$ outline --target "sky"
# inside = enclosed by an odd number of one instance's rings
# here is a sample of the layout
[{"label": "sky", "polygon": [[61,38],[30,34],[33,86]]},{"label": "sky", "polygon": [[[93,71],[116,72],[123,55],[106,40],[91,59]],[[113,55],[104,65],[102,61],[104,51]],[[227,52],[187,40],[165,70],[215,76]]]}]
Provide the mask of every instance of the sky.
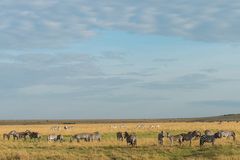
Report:
[{"label": "sky", "polygon": [[240,113],[240,52],[240,9],[240,0],[218,0],[214,1],[204,0],[199,1],[187,0],[104,0],[31,0],[0,0],[0,110],[0,119],[116,119],[192,117],[212,116],[233,113]]}]

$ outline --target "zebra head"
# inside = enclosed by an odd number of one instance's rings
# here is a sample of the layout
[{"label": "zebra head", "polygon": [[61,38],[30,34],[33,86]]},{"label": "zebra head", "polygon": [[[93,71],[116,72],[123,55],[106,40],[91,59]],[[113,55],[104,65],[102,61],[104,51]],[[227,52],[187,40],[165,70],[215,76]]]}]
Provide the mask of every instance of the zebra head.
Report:
[{"label": "zebra head", "polygon": [[222,138],[221,132],[217,132],[214,134],[214,138]]}]

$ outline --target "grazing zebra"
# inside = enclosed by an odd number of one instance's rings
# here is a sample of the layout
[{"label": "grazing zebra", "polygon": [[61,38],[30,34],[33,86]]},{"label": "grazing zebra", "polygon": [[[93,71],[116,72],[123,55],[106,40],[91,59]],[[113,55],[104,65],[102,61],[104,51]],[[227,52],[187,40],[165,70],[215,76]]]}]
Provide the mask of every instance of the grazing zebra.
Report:
[{"label": "grazing zebra", "polygon": [[60,141],[60,142],[64,141],[64,139],[63,135],[59,134],[61,135],[57,135],[54,134],[50,135],[49,135],[47,139],[49,141]]},{"label": "grazing zebra", "polygon": [[213,146],[215,142],[215,139],[220,138],[221,138],[221,136],[219,132],[216,133],[212,135],[206,135],[206,134],[200,137],[200,146],[204,146],[202,145],[207,142],[208,143],[212,143]]},{"label": "grazing zebra", "polygon": [[8,134],[10,139],[11,135],[15,141],[16,137],[18,140],[17,132],[14,130],[10,131]]},{"label": "grazing zebra", "polygon": [[101,141],[101,134],[99,132],[95,132],[91,134],[90,135],[89,139],[92,141],[97,140],[97,141]]},{"label": "grazing zebra", "polygon": [[202,133],[200,131],[196,130],[195,129],[192,133],[195,137],[193,138],[198,139],[201,137]]},{"label": "grazing zebra", "polygon": [[182,141],[184,142],[185,141],[189,141],[190,142],[189,145],[190,147],[192,143],[192,140],[197,138],[201,137],[201,132],[196,130],[191,132],[185,133],[180,134],[182,135]]},{"label": "grazing zebra", "polygon": [[8,133],[4,133],[3,136],[3,140],[7,139],[8,141],[10,139],[10,135]]},{"label": "grazing zebra", "polygon": [[70,139],[70,142],[74,141],[72,140],[77,140],[77,142],[80,142],[80,140],[85,140],[83,141],[89,142],[91,137],[91,133],[81,133],[73,135]]},{"label": "grazing zebra", "polygon": [[204,133],[206,135],[213,135],[214,133],[213,132],[209,130],[205,130]]},{"label": "grazing zebra", "polygon": [[143,124],[137,124],[136,128],[140,129],[144,129],[145,127],[145,125]]},{"label": "grazing zebra", "polygon": [[160,145],[163,145],[164,133],[162,130],[158,135],[158,141]]},{"label": "grazing zebra", "polygon": [[73,128],[73,126],[64,126],[63,129],[65,130],[69,130]]},{"label": "grazing zebra", "polygon": [[135,134],[130,134],[127,132],[124,133],[124,138],[126,139],[127,145],[137,146],[135,145],[137,145],[137,139]]},{"label": "grazing zebra", "polygon": [[16,134],[18,138],[18,139],[22,139],[22,137],[25,141],[28,135],[29,137],[30,132],[31,131],[27,130],[24,132],[17,132],[17,134]]},{"label": "grazing zebra", "polygon": [[123,141],[124,137],[122,132],[117,132],[116,135],[118,141]]},{"label": "grazing zebra", "polygon": [[178,141],[180,146],[182,145],[183,140],[183,136],[181,134],[177,135],[170,135],[167,131],[167,138],[169,138],[171,145],[172,146],[174,141]]},{"label": "grazing zebra", "polygon": [[222,130],[217,132],[219,132],[221,139],[223,137],[227,137],[228,138],[233,137],[234,142],[236,140],[236,136],[235,132],[231,131],[224,131]]},{"label": "grazing zebra", "polygon": [[[22,139],[26,140],[26,138],[29,134],[30,131],[26,130],[25,132],[17,132],[14,130],[10,131],[8,134],[9,138],[8,138],[9,140],[12,135],[13,137],[13,139],[16,140],[17,139],[18,140],[24,138]],[[6,134],[5,137],[7,136]]]},{"label": "grazing zebra", "polygon": [[41,138],[41,134],[38,132],[34,132],[28,131],[28,134],[31,140],[33,139],[37,139],[39,142]]},{"label": "grazing zebra", "polygon": [[61,127],[59,126],[52,126],[50,129],[54,131],[57,130],[61,130]]},{"label": "grazing zebra", "polygon": [[23,132],[17,132],[14,130],[9,132],[9,136],[11,136],[12,135],[14,140],[16,140],[17,138],[17,140],[21,138],[22,136],[19,135]]}]

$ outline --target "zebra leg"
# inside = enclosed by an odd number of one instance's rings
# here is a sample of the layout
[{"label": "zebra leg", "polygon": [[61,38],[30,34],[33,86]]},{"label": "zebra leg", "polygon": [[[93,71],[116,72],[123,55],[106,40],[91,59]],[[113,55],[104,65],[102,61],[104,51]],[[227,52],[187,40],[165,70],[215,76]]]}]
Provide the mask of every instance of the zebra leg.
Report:
[{"label": "zebra leg", "polygon": [[160,145],[163,145],[163,141],[164,140],[160,139]]},{"label": "zebra leg", "polygon": [[212,142],[212,146],[214,146],[215,145],[215,141],[213,140]]},{"label": "zebra leg", "polygon": [[236,136],[235,135],[231,136],[233,137],[233,141],[237,140],[236,139]]},{"label": "zebra leg", "polygon": [[173,141],[174,140],[170,139],[171,146],[173,146]]},{"label": "zebra leg", "polygon": [[183,143],[182,139],[177,140],[179,141],[179,145],[182,146],[182,141]]}]

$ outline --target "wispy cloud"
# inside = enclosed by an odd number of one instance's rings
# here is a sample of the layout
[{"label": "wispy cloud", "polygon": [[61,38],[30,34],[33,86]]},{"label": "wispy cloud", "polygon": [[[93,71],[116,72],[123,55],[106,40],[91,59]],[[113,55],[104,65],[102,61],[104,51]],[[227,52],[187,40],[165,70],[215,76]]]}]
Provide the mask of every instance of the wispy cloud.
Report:
[{"label": "wispy cloud", "polygon": [[172,90],[183,89],[181,90],[202,89],[208,87],[217,83],[221,83],[229,81],[234,81],[230,79],[227,79],[213,78],[206,74],[194,73],[191,74],[188,74],[181,76],[174,78],[176,79],[172,79],[165,81],[158,81],[148,82],[144,83],[141,85],[140,86],[147,89],[162,90]]},{"label": "wispy cloud", "polygon": [[41,0],[37,2],[24,0],[20,1],[12,0],[1,1],[0,8],[2,12],[0,15],[1,20],[0,25],[0,46],[6,48],[33,47],[54,47],[63,45],[67,45],[72,42],[82,38],[88,38],[94,36],[99,29],[106,29],[127,31],[144,34],[155,34],[165,36],[175,36],[194,40],[218,42],[239,42],[239,23],[237,20],[240,15],[239,9],[240,2],[236,0],[209,1],[205,0],[199,1],[183,0],[174,0],[170,2],[166,0],[154,1],[156,0],[143,0],[138,2],[122,0],[123,1],[108,1],[104,0],[98,1],[71,0],[73,1],[51,0]]},{"label": "wispy cloud", "polygon": [[[101,67],[98,63],[98,56],[91,56],[87,54],[53,54],[49,53],[37,54],[28,54],[0,54],[0,77],[1,75],[0,84],[0,88],[6,91],[21,95],[42,95],[73,94],[81,94],[87,93],[91,95],[97,94],[101,92],[103,93],[109,90],[117,89],[125,86],[132,83],[135,84],[140,80],[127,76],[123,77],[123,76],[116,74],[105,74]],[[108,59],[108,56],[102,59],[100,60]],[[114,55],[114,59],[118,57]]]},{"label": "wispy cloud", "polygon": [[85,97],[88,96],[90,97],[100,93],[100,94],[104,94],[108,91],[118,90],[119,88],[127,86],[127,85],[136,83],[139,80],[135,79],[130,79],[118,77],[106,78],[97,77],[93,78],[89,78],[73,77],[74,78],[69,78],[64,81],[58,81],[58,83],[42,83],[40,82],[33,85],[28,84],[28,85],[16,89],[17,94],[30,96],[30,95],[34,96],[38,96],[40,95],[44,96],[55,95],[69,95],[73,94],[80,95]]},{"label": "wispy cloud", "polygon": [[85,54],[57,54],[59,55],[53,54],[0,54],[0,77],[1,75],[0,83],[0,87],[5,89],[14,88],[20,88],[34,85],[43,84],[54,84],[65,83],[69,81],[69,77],[74,77],[78,76],[84,78],[91,76],[100,76],[104,74],[97,65],[92,57]]},{"label": "wispy cloud", "polygon": [[214,73],[218,72],[218,69],[212,68],[205,68],[207,69],[203,69],[200,71],[207,73]]},{"label": "wispy cloud", "polygon": [[105,60],[118,60],[122,61],[125,60],[126,56],[127,55],[121,52],[115,51],[109,51],[102,53],[102,55],[98,57]]},{"label": "wispy cloud", "polygon": [[176,58],[156,58],[152,60],[154,61],[152,62],[158,62],[162,63],[175,62],[179,60]]}]

